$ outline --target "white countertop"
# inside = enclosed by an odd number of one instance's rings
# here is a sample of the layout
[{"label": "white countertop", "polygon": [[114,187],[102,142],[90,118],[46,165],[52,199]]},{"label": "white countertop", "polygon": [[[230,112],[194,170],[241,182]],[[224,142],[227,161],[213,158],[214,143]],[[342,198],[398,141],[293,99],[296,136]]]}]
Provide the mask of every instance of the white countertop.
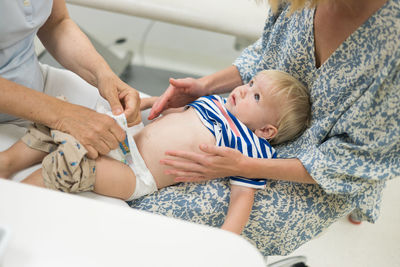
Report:
[{"label": "white countertop", "polygon": [[11,181],[0,179],[0,225],[7,227],[11,234],[2,259],[2,267],[26,267],[97,266],[138,266],[142,267],[151,266],[203,266],[230,266],[265,266],[263,257],[256,248],[239,236],[219,229],[208,227],[111,204],[89,199],[83,197],[35,187]]}]

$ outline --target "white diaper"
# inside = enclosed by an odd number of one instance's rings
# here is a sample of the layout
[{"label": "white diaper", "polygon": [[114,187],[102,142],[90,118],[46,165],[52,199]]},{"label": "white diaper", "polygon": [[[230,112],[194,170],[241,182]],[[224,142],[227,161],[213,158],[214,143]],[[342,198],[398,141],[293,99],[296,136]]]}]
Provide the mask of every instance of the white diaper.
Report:
[{"label": "white diaper", "polygon": [[139,152],[136,144],[132,136],[139,131],[144,127],[143,123],[130,127],[127,126],[127,122],[124,114],[116,116],[111,113],[112,112],[106,110],[103,106],[98,105],[96,109],[98,112],[106,114],[110,116],[115,119],[120,126],[126,133],[126,137],[124,141],[120,143],[120,147],[112,151],[107,155],[112,158],[122,162],[128,165],[133,171],[136,177],[136,185],[134,193],[125,201],[130,201],[154,192],[158,190],[154,178],[145,163]]}]

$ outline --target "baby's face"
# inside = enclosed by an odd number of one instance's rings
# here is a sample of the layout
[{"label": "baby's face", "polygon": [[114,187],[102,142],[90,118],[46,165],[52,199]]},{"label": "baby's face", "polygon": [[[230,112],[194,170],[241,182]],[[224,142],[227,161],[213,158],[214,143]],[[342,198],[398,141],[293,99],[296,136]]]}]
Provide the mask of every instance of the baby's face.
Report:
[{"label": "baby's face", "polygon": [[279,119],[279,104],[276,96],[273,96],[274,80],[269,78],[264,74],[262,75],[256,75],[249,83],[237,87],[232,91],[227,100],[225,106],[232,114],[253,131],[260,129],[269,124],[276,127]]}]

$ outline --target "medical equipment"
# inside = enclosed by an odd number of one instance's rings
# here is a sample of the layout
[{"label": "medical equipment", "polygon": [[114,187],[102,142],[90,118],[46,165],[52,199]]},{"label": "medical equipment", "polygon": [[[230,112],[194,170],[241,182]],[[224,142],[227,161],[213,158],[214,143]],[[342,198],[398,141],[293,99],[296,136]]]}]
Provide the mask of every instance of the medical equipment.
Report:
[{"label": "medical equipment", "polygon": [[107,0],[66,0],[70,4],[79,5],[129,15],[195,28],[231,35],[246,39],[253,41],[259,38],[262,32],[266,16],[268,9],[264,3],[256,4],[255,1],[236,1],[233,8],[229,8],[233,5],[231,0],[221,0],[217,1],[211,0],[194,1],[176,0],[164,1],[166,0],[115,0],[111,1]]},{"label": "medical equipment", "polygon": [[[216,1],[210,0],[196,1],[174,0],[169,1],[161,0],[116,0],[112,1],[104,0],[67,0],[68,4],[83,6],[152,20],[210,31],[235,36],[236,40],[233,47],[238,51],[243,49],[258,39],[262,32],[268,8],[264,2],[256,5],[256,1],[238,1],[234,3],[234,8],[230,8],[233,4],[228,0],[222,0]],[[139,54],[142,51],[127,51],[122,59],[115,55],[108,47],[97,40],[89,33],[85,32],[97,50],[106,60],[114,72],[119,76],[125,70],[132,60],[133,53]],[[151,23],[149,29],[152,27],[153,23]]]}]

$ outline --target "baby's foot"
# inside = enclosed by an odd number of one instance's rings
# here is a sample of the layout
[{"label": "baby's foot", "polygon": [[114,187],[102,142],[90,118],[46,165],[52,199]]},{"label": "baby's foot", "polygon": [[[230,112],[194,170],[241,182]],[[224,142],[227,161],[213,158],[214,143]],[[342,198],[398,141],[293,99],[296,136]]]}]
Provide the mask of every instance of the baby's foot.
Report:
[{"label": "baby's foot", "polygon": [[11,162],[7,156],[6,156],[4,152],[0,152],[0,178],[8,178],[12,175],[11,166]]}]

